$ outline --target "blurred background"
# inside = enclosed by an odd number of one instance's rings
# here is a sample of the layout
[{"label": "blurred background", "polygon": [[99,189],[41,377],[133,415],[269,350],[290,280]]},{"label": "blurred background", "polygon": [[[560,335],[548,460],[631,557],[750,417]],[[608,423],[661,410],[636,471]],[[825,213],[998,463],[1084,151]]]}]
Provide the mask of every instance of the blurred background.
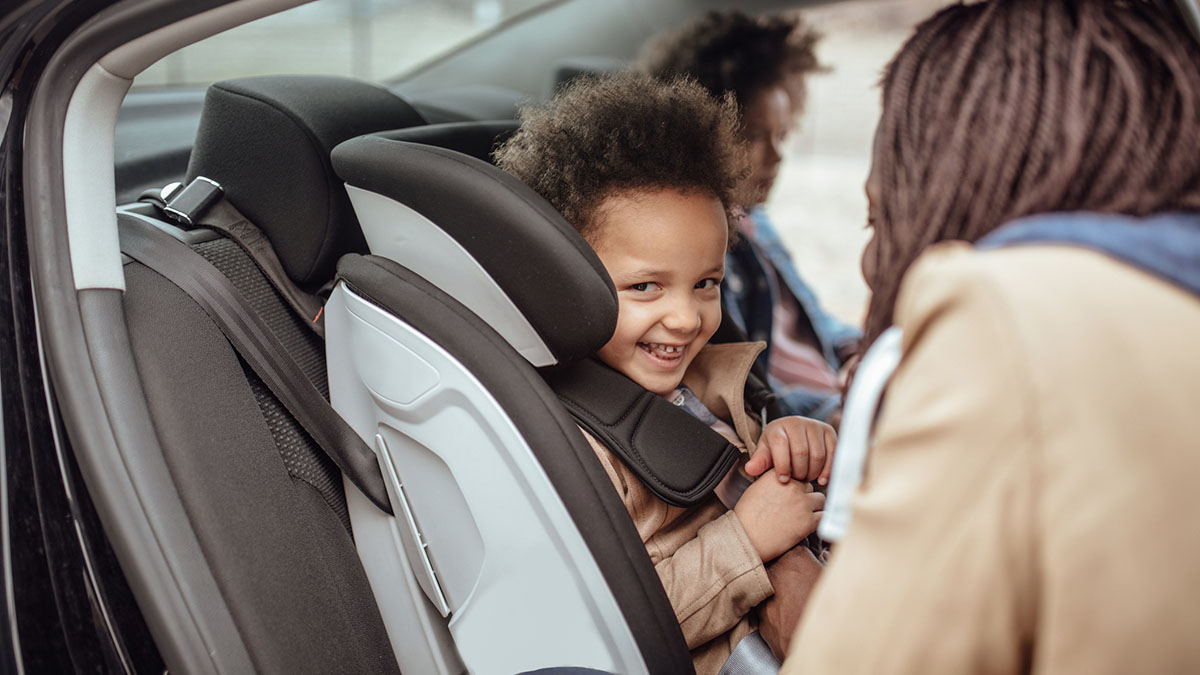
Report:
[{"label": "blurred background", "polygon": [[[863,184],[869,170],[872,135],[880,109],[878,83],[884,66],[914,26],[948,0],[855,0],[835,3],[809,3],[797,11],[825,35],[817,50],[820,58],[831,71],[811,77],[807,110],[787,144],[785,160],[767,206],[773,221],[792,250],[799,269],[829,311],[850,322],[861,322],[867,293],[859,269],[859,255],[868,238]],[[350,76],[389,84],[425,63],[549,2],[545,0],[319,0],[212,37],[166,57],[137,78],[134,87],[146,94],[202,87],[222,79],[246,75],[300,73]]]},{"label": "blurred background", "polygon": [[881,112],[879,84],[883,69],[914,27],[940,7],[950,3],[945,0],[864,0],[818,6],[799,12],[825,35],[818,47],[818,58],[833,70],[810,77],[808,103],[796,132],[789,138],[786,156],[767,206],[773,222],[789,246],[799,270],[814,289],[828,311],[845,320],[861,324],[868,292],[859,269],[860,254],[870,236],[867,230],[867,204],[863,187],[869,172],[873,132]]}]

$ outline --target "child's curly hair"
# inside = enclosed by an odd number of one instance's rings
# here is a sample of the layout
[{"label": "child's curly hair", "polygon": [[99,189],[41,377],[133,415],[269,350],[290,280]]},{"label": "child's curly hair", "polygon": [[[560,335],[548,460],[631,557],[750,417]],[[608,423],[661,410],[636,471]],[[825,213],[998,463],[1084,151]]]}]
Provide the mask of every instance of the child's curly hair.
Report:
[{"label": "child's curly hair", "polygon": [[655,35],[644,45],[638,59],[637,69],[658,77],[692,76],[716,96],[732,91],[739,105],[743,106],[764,87],[781,86],[789,93],[794,116],[802,112],[806,93],[804,79],[807,74],[826,70],[817,58],[813,49],[822,36],[806,24],[799,14],[778,14],[754,17],[739,11],[721,12],[712,11],[691,22]]},{"label": "child's curly hair", "polygon": [[669,189],[710,194],[720,200],[729,215],[729,236],[732,243],[736,230],[733,214],[733,190],[748,172],[745,153],[737,138],[738,115],[732,98],[717,100],[693,80],[681,78],[665,82],[637,72],[624,72],[598,77],[577,77],[546,104],[522,107],[520,130],[493,153],[498,166],[541,193],[591,244],[599,221],[597,209],[606,198],[619,192]]}]

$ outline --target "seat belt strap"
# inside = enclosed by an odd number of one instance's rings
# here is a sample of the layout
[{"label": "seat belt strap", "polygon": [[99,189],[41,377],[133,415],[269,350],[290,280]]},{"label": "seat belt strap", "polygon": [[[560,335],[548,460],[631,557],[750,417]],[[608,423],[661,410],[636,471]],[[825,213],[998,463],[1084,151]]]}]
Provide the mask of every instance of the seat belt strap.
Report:
[{"label": "seat belt strap", "polygon": [[263,321],[227,278],[204,258],[180,241],[150,224],[134,218],[121,217],[120,242],[122,252],[164,277],[193,299],[218,327],[237,352],[327,456],[331,458],[347,478],[373,503],[388,514],[393,514],[376,455],[372,450],[326,401]]},{"label": "seat belt strap", "polygon": [[323,339],[324,333],[321,317],[323,303],[319,298],[300,289],[285,272],[272,245],[266,235],[225,198],[223,189],[217,182],[202,176],[194,179],[185,187],[167,188],[165,198],[154,194],[147,200],[158,205],[164,214],[187,229],[202,227],[216,230],[239,245],[252,259],[284,300],[312,331]]}]

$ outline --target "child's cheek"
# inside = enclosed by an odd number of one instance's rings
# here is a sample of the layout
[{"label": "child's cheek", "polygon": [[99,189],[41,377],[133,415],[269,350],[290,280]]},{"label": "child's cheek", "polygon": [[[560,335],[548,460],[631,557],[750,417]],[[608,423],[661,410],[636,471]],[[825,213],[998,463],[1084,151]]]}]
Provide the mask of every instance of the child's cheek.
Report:
[{"label": "child's cheek", "polygon": [[597,352],[596,356],[600,361],[630,377],[627,366],[624,362],[624,357],[623,355],[626,350],[622,348],[623,342],[620,338],[620,330]]}]

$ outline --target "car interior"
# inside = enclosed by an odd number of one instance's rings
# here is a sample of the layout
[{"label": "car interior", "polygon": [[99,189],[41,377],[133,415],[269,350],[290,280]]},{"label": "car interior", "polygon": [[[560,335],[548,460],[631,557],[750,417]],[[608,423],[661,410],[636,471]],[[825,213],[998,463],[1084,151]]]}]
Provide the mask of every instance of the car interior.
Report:
[{"label": "car interior", "polygon": [[[303,672],[516,673],[564,665],[624,673],[691,672],[691,659],[671,607],[626,511],[547,375],[594,352],[610,336],[616,319],[616,294],[599,261],[581,237],[536,193],[489,164],[491,150],[515,130],[519,102],[544,98],[572,76],[618,68],[648,34],[729,2],[676,0],[651,4],[562,0],[537,8],[389,85],[321,74],[281,74],[225,79],[181,99],[159,142],[140,147],[137,101],[122,106],[133,79],[159,59],[201,39],[301,3],[291,0],[131,1],[115,3],[79,28],[51,64],[56,76],[33,94],[26,154],[29,179],[30,254],[46,365],[66,432],[59,442],[76,460],[109,542],[167,670],[175,672]],[[807,3],[758,1],[736,5],[753,12]]]},{"label": "car interior", "polygon": [[[179,442],[163,444],[168,468],[196,486],[183,496],[185,508],[205,513],[200,539],[218,583],[235,582],[234,621],[265,628],[251,658],[263,670],[292,669],[300,663],[373,669],[388,650],[380,629],[385,627],[404,670],[427,673],[485,667],[516,673],[543,663],[597,663],[624,672],[643,658],[627,622],[670,664],[672,614],[646,610],[657,588],[628,519],[590,460],[591,453],[531,367],[592,353],[611,331],[616,309],[601,267],[565,221],[524,233],[532,219],[557,216],[533,193],[520,184],[479,160],[397,139],[419,118],[397,97],[357,81],[288,76],[252,78],[210,86],[189,168],[190,181],[215,176],[229,202],[243,203],[298,294],[333,277],[331,265],[340,258],[337,289],[324,311],[325,345],[311,328],[313,316],[293,312],[246,246],[205,226],[207,211],[189,210],[193,230],[162,221],[188,194],[124,209],[118,219],[127,256],[125,308],[135,359],[157,428],[177,433]],[[207,262],[197,273],[218,284],[228,279],[244,303],[238,320],[263,323],[260,333],[300,367],[294,388],[315,387],[386,458],[387,513],[349,484],[343,492],[338,468],[275,393],[219,331],[203,330],[207,318],[130,240],[161,249],[170,244],[157,233],[172,234]],[[476,154],[485,158],[496,134],[511,131],[511,122],[422,126],[419,140],[459,148],[481,138]],[[286,562],[290,573],[260,581],[262,562],[241,554],[250,547]],[[607,303],[570,329],[550,331],[575,306],[597,304]],[[511,263],[516,250],[544,262],[536,275],[519,274]],[[357,137],[370,143],[338,146],[339,177],[330,161],[336,143]],[[198,432],[215,419],[223,419],[221,439]],[[355,259],[367,249],[393,252],[391,259]],[[352,597],[345,615],[319,611]],[[591,547],[571,522],[587,522]],[[407,207],[370,189],[403,196]],[[543,473],[559,478],[561,499]],[[525,358],[503,369],[514,349]],[[424,155],[404,163],[413,148]],[[506,197],[514,213],[503,218]],[[294,585],[293,574],[312,581]]]},{"label": "car interior", "polygon": [[[237,77],[207,87],[192,138],[182,147],[158,146],[142,154],[115,147],[123,96],[139,71],[176,48],[289,3],[242,1],[188,16],[119,3],[83,27],[58,64],[70,76],[38,94],[34,109],[57,109],[30,137],[30,157],[46,160],[42,186],[53,196],[40,217],[46,237],[34,242],[39,293],[46,291],[45,346],[71,450],[143,618],[168,670],[195,672],[520,672],[555,666],[585,666],[609,672],[689,672],[692,663],[677,622],[639,537],[594,454],[539,370],[578,360],[605,343],[616,321],[615,293],[596,256],[568,224],[534,192],[486,162],[493,147],[514,131],[517,93],[494,86],[450,86],[411,96],[357,79],[319,75]],[[614,58],[565,59],[543,84],[547,93],[575,74],[613,68]],[[134,26],[118,44],[115,26]],[[554,2],[544,15],[572,9]]]}]

